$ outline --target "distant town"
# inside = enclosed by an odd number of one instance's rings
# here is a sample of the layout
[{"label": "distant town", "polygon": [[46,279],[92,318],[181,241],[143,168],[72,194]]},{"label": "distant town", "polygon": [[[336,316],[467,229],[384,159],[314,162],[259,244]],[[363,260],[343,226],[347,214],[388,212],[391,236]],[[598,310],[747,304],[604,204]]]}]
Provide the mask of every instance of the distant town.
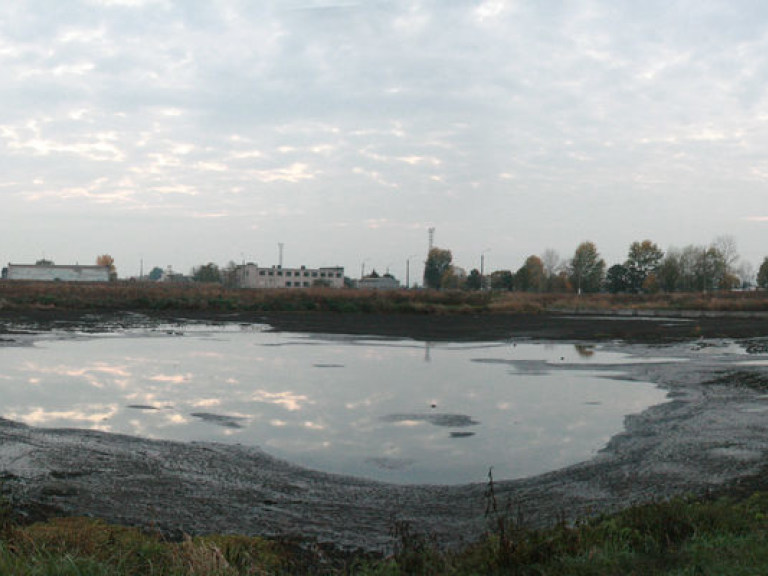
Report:
[{"label": "distant town", "polygon": [[[367,274],[362,266],[359,279],[349,278],[343,266],[307,267],[286,267],[281,264],[264,266],[252,262],[230,263],[223,268],[212,262],[193,268],[189,275],[176,271],[170,266],[152,268],[146,275],[120,280],[138,282],[218,284],[231,289],[265,289],[352,288],[372,290],[427,289],[444,290],[533,292],[538,293],[610,293],[646,294],[680,292],[706,292],[761,289],[768,289],[768,256],[756,271],[751,264],[740,260],[734,239],[729,236],[718,237],[709,245],[690,245],[683,248],[669,248],[666,252],[650,240],[635,241],[629,246],[626,261],[607,266],[593,242],[585,241],[578,245],[571,258],[565,259],[553,250],[546,250],[542,256],[530,255],[517,270],[496,270],[486,274],[482,255],[480,268],[467,271],[454,263],[450,250],[433,246],[430,229],[430,242],[421,283],[411,281],[409,258],[404,284],[387,270],[383,273],[372,270]],[[45,258],[31,264],[10,263],[2,269],[2,280],[12,282],[79,282],[92,283],[118,281],[115,261],[108,253],[96,257],[94,265],[59,264]]]}]

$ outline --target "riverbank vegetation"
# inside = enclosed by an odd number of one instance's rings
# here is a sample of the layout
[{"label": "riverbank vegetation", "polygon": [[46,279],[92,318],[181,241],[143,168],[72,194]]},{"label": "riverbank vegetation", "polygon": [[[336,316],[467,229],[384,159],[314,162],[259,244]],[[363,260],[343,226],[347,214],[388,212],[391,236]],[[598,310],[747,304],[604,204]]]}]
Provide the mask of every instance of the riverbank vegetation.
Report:
[{"label": "riverbank vegetation", "polygon": [[506,505],[488,510],[488,532],[478,541],[458,550],[442,550],[426,535],[412,533],[407,522],[393,522],[391,549],[377,554],[335,550],[331,545],[307,544],[234,535],[168,539],[157,533],[143,532],[135,528],[109,525],[95,519],[59,518],[26,526],[13,521],[7,508],[3,514],[0,535],[0,573],[19,575],[94,575],[196,575],[219,576],[262,574],[337,574],[388,575],[413,574],[433,575],[506,574],[535,575],[682,574],[768,574],[768,494],[756,493],[744,498],[677,499],[632,507],[613,515],[607,515],[569,525],[562,523],[545,530],[525,529],[525,521]]},{"label": "riverbank vegetation", "polygon": [[768,291],[752,291],[682,292],[647,294],[593,294],[442,290],[398,290],[386,291],[324,288],[263,290],[226,288],[217,284],[182,284],[143,282],[121,282],[84,284],[70,283],[34,283],[3,281],[0,285],[0,310],[154,311],[269,312],[310,312],[436,314],[477,313],[620,312],[641,313],[651,311],[726,311],[753,312],[768,311]]}]

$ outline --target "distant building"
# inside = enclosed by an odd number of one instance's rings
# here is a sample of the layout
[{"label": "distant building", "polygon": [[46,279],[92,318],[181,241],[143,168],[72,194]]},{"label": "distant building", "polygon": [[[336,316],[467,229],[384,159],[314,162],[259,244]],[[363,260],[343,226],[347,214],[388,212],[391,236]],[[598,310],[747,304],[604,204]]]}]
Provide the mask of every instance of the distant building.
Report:
[{"label": "distant building", "polygon": [[86,265],[75,265],[33,264],[33,265],[9,263],[4,276],[7,280],[51,282],[108,282],[110,278],[110,270],[109,266]]},{"label": "distant building", "polygon": [[344,288],[344,267],[336,267],[308,268],[304,266],[297,268],[286,268],[279,266],[273,266],[268,268],[260,267],[256,264],[250,263],[236,267],[235,275],[237,286],[243,288],[307,288],[315,286],[326,286],[334,288]]},{"label": "distant building", "polygon": [[162,273],[157,281],[167,283],[181,283],[188,282],[191,280],[183,274],[173,271],[172,267],[169,264],[166,269],[162,271]]},{"label": "distant building", "polygon": [[361,279],[356,282],[357,288],[361,289],[384,290],[396,290],[401,288],[400,282],[396,278],[386,273],[385,275],[380,277],[368,276]]}]

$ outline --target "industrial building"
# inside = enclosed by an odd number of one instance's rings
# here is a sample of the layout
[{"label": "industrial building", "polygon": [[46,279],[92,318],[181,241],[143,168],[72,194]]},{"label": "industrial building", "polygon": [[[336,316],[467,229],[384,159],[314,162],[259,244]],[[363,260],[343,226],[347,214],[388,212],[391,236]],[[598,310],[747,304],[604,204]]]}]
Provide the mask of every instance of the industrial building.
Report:
[{"label": "industrial building", "polygon": [[236,276],[238,286],[242,288],[307,288],[317,286],[325,286],[335,288],[344,288],[344,267],[323,267],[314,269],[303,266],[296,268],[285,268],[281,266],[260,267],[256,264],[249,263],[237,267]]},{"label": "industrial building", "polygon": [[397,290],[401,288],[400,282],[392,276],[386,273],[384,276],[378,277],[368,276],[356,281],[356,285],[358,289],[381,290]]},{"label": "industrial building", "polygon": [[64,282],[108,282],[110,278],[110,266],[84,265],[24,264],[9,264],[3,271],[3,278],[8,280],[25,281],[53,282],[57,281]]}]

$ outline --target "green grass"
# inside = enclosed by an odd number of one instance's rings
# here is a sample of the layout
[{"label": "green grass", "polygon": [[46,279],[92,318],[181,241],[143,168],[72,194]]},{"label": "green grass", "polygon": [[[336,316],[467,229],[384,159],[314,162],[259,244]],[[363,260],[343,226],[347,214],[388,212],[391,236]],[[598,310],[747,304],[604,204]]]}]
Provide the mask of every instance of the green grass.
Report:
[{"label": "green grass", "polygon": [[632,507],[618,513],[585,520],[572,525],[562,523],[545,530],[526,529],[509,509],[488,514],[488,532],[478,541],[459,550],[443,551],[431,537],[413,532],[408,522],[397,522],[392,525],[393,553],[387,558],[344,554],[330,555],[317,552],[316,546],[301,548],[276,541],[236,535],[187,538],[180,542],[170,542],[155,534],[146,534],[134,528],[110,525],[94,519],[60,518],[28,526],[6,523],[0,538],[0,574],[29,575],[206,575],[219,576],[261,574],[354,574],[381,576],[408,574],[437,575],[507,574],[560,576],[571,575],[725,575],[768,574],[768,494],[757,493],[747,498],[692,499],[680,498]]}]

